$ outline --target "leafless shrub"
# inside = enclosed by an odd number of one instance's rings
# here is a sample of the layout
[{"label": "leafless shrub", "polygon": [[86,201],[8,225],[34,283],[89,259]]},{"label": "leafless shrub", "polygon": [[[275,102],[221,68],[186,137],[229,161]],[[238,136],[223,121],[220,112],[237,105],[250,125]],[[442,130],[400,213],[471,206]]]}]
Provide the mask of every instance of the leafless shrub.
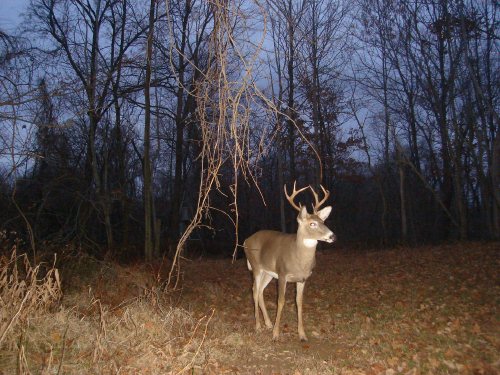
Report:
[{"label": "leafless shrub", "polygon": [[[258,187],[251,168],[252,160],[258,160],[250,142],[250,114],[262,107],[262,96],[255,84],[256,62],[264,41],[264,34],[256,45],[239,39],[235,32],[233,21],[242,22],[246,17],[237,2],[232,3],[225,0],[215,0],[208,3],[213,17],[213,28],[209,36],[208,65],[204,67],[193,67],[202,73],[202,77],[196,84],[192,93],[197,99],[197,119],[199,123],[201,135],[201,149],[198,156],[200,163],[200,177],[196,210],[191,221],[179,240],[166,286],[175,290],[178,286],[179,266],[179,257],[187,240],[195,228],[201,225],[213,209],[225,214],[235,227],[235,233],[237,237],[239,218],[237,200],[239,175],[251,181]],[[223,165],[228,163],[231,165],[232,173],[229,189],[232,202],[226,213],[213,207],[210,200],[210,193],[216,191],[224,195],[220,178]],[[235,74],[235,66],[245,66],[242,74]],[[256,1],[256,9],[265,14]],[[238,244],[238,237],[234,243]]]}]

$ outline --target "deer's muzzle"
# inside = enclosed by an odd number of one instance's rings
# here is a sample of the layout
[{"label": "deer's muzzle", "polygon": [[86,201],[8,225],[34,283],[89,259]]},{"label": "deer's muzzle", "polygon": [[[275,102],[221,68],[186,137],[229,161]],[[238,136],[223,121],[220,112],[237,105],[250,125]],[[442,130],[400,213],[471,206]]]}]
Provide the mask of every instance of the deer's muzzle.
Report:
[{"label": "deer's muzzle", "polygon": [[330,243],[334,243],[332,242],[336,241],[336,237],[334,233],[332,232],[331,232],[325,237],[324,241]]}]

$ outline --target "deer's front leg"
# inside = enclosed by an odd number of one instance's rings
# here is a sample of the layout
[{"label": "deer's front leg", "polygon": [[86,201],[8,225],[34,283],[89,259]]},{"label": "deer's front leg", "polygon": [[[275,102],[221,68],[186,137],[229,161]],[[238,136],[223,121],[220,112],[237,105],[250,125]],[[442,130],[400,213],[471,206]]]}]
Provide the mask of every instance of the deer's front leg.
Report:
[{"label": "deer's front leg", "polygon": [[299,337],[301,341],[306,341],[308,340],[304,330],[303,323],[302,314],[303,296],[303,292],[305,284],[305,282],[297,282],[296,285],[296,299],[298,318],[298,331]]},{"label": "deer's front leg", "polygon": [[283,276],[279,276],[278,281],[278,296],[278,302],[277,313],[274,327],[273,332],[273,340],[277,340],[279,336],[280,322],[283,307],[284,307],[285,300],[286,286],[286,278],[283,274]]}]

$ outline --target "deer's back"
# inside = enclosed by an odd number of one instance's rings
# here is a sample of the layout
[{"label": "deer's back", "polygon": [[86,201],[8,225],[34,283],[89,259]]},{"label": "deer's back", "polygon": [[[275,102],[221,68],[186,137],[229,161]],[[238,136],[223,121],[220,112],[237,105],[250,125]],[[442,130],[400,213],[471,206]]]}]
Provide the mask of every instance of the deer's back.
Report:
[{"label": "deer's back", "polygon": [[245,252],[250,251],[264,251],[270,248],[277,248],[288,247],[294,244],[296,236],[295,234],[290,234],[277,231],[269,230],[262,230],[255,233],[246,239],[244,244],[245,248]]}]

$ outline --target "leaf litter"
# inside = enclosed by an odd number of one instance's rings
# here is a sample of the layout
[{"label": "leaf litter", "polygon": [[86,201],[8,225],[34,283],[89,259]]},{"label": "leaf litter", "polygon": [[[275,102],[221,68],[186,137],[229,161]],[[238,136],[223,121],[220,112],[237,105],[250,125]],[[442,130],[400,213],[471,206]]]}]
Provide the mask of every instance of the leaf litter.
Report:
[{"label": "leaf litter", "polygon": [[[182,263],[182,286],[177,292],[163,293],[158,275],[166,271],[139,265],[124,266],[87,260],[93,264],[60,262],[63,298],[57,292],[52,302],[21,313],[22,319],[12,319],[24,297],[18,286],[31,285],[44,296],[43,281],[54,291],[54,278],[40,277],[38,283],[29,271],[31,282],[22,281],[23,274],[16,274],[17,284],[6,267],[13,267],[9,257],[4,258],[2,271],[12,287],[2,289],[2,327],[10,327],[0,349],[0,373],[35,373],[248,374],[468,374],[500,374],[499,290],[500,247],[498,243],[461,243],[438,246],[376,250],[329,249],[318,251],[316,268],[307,283],[304,296],[304,325],[310,340],[305,344],[299,341],[296,329],[295,288],[289,284],[282,322],[282,334],[278,342],[272,342],[270,330],[255,333],[251,291],[252,281],[243,258],[236,261],[201,259]],[[271,317],[276,311],[276,287],[271,284],[264,293]],[[54,275],[59,273],[49,270],[48,275]]]}]

